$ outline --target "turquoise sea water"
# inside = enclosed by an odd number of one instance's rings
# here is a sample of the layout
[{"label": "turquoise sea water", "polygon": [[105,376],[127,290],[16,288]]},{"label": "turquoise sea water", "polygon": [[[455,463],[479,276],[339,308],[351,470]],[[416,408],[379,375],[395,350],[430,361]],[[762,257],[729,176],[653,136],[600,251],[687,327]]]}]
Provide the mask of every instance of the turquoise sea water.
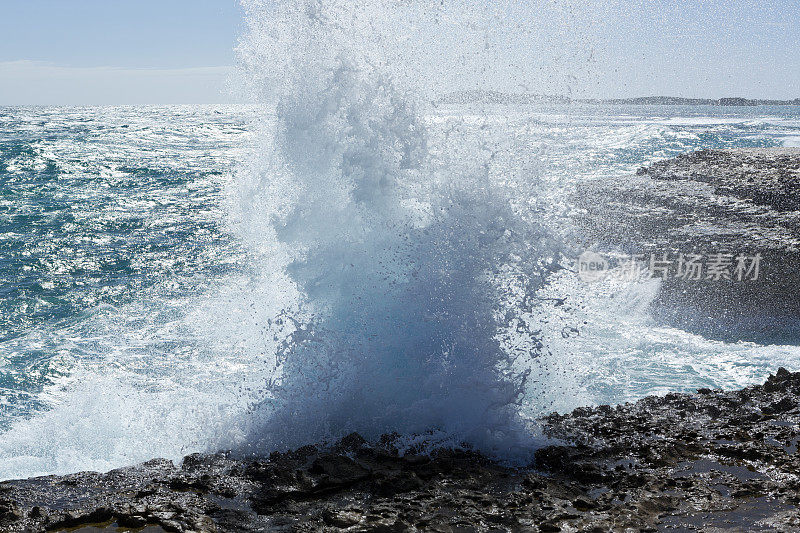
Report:
[{"label": "turquoise sea water", "polygon": [[[0,108],[0,478],[84,469],[104,469],[157,456],[178,457],[184,453],[231,444],[253,404],[270,395],[270,373],[282,339],[272,328],[292,293],[269,267],[270,251],[243,244],[242,219],[231,219],[231,198],[237,191],[234,175],[258,146],[253,140],[261,111],[248,106],[174,107]],[[426,116],[432,150],[451,151],[453,160],[469,158],[472,150],[491,151],[495,174],[513,176],[518,202],[535,201],[543,223],[556,233],[570,226],[570,194],[578,182],[630,173],[651,162],[696,149],[747,146],[800,146],[800,108],[770,108],[575,106],[476,109],[449,106],[431,110]],[[544,376],[526,406],[532,415],[552,408],[567,409],[585,403],[623,402],[649,394],[707,386],[734,387],[757,381],[779,365],[800,369],[800,353],[792,346],[728,345],[621,315],[592,330],[596,335],[573,340],[553,335],[551,351],[570,364],[570,383],[553,379],[551,401]]]},{"label": "turquoise sea water", "polygon": [[[203,284],[226,269],[233,259],[231,238],[221,229],[220,181],[231,168],[233,153],[246,133],[243,112],[230,108],[0,108],[0,179],[2,183],[2,221],[0,225],[0,342],[3,346],[0,361],[0,428],[19,416],[28,416],[41,405],[38,393],[56,377],[66,374],[73,361],[105,356],[104,348],[82,324],[106,310],[148,298],[184,297],[203,288]],[[130,331],[149,325],[130,316]]]}]

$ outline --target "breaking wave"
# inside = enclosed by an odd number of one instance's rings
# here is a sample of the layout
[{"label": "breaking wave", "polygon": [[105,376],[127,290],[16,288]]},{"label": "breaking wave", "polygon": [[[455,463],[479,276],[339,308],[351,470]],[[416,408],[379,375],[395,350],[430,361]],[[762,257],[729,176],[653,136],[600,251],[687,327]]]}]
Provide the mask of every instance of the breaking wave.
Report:
[{"label": "breaking wave", "polygon": [[517,191],[493,171],[493,155],[479,148],[457,164],[432,137],[415,93],[399,79],[376,52],[400,49],[391,2],[342,2],[326,1],[280,2],[276,9],[259,2],[246,2],[251,30],[241,48],[247,79],[259,81],[250,88],[268,97],[269,105],[252,160],[241,168],[231,188],[233,224],[252,248],[285,258],[282,268],[297,294],[296,305],[285,310],[275,324],[288,332],[278,352],[267,399],[258,407],[249,442],[256,449],[289,447],[335,439],[355,430],[370,439],[388,432],[420,437],[430,443],[466,444],[502,457],[530,447],[532,434],[520,414],[534,360],[542,354],[528,303],[557,259],[557,241],[535,217],[517,206]]}]

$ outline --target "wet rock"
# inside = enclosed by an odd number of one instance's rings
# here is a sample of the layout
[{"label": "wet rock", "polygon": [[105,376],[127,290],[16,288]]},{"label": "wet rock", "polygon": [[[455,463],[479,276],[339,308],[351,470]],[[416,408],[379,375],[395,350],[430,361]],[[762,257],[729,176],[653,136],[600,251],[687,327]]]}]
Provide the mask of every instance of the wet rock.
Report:
[{"label": "wet rock", "polygon": [[21,514],[17,507],[15,506],[13,502],[4,501],[0,500],[0,523],[7,522],[11,522],[21,518]]},{"label": "wet rock", "polygon": [[347,528],[360,523],[363,517],[359,511],[345,511],[347,510],[339,511],[330,509],[326,509],[323,513],[323,520],[327,525],[342,528]]},{"label": "wet rock", "polygon": [[57,531],[102,523],[128,528],[156,526],[165,531],[192,532],[321,531],[652,531],[669,526],[684,529],[725,526],[729,529],[748,530],[767,522],[774,530],[796,530],[800,519],[794,510],[800,501],[800,454],[796,453],[800,437],[800,374],[781,369],[763,385],[732,392],[704,390],[695,394],[672,394],[614,407],[581,408],[568,415],[552,415],[540,420],[544,433],[561,443],[539,449],[530,468],[512,469],[467,450],[439,450],[429,454],[399,454],[397,436],[388,436],[373,444],[354,434],[327,449],[312,446],[263,458],[236,458],[227,453],[187,456],[179,467],[163,459],[105,473],[82,473],[0,483],[0,531],[11,533]]},{"label": "wet rock", "polygon": [[308,473],[321,476],[320,484],[324,487],[338,486],[350,484],[367,478],[370,470],[358,464],[347,456],[332,454],[327,454],[319,457],[314,460]]},{"label": "wet rock", "polygon": [[[749,340],[765,343],[798,338],[800,334],[800,299],[795,297],[800,273],[794,266],[800,259],[800,148],[753,148],[726,150],[705,150],[683,155],[640,169],[636,175],[589,182],[579,186],[574,199],[581,209],[575,220],[589,242],[603,249],[624,250],[626,254],[639,255],[648,263],[653,255],[659,261],[665,252],[673,263],[670,273],[663,277],[660,293],[653,308],[654,317],[665,323],[725,340]],[[712,254],[753,257],[759,253],[761,257],[758,277],[746,276],[740,282],[731,267],[731,280],[707,278],[707,270],[696,280],[679,279],[676,272],[679,255],[700,254],[702,263],[709,262]]]},{"label": "wet rock", "polygon": [[130,528],[134,529],[137,528],[141,528],[147,525],[147,520],[143,516],[131,515],[122,515],[117,520],[117,524],[121,527]]}]

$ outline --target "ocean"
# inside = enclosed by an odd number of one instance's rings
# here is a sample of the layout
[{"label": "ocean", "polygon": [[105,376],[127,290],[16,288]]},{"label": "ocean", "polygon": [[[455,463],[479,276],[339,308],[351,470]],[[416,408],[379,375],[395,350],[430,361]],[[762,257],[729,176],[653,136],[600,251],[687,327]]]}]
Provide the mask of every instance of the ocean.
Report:
[{"label": "ocean", "polygon": [[[283,109],[281,117],[259,106],[63,107],[0,108],[0,453],[0,479],[85,470],[105,470],[157,457],[179,458],[191,452],[218,449],[267,450],[324,440],[353,429],[373,438],[385,431],[463,440],[501,456],[528,441],[515,434],[538,415],[588,405],[628,402],[649,395],[707,387],[736,388],[759,382],[780,366],[800,370],[800,348],[794,345],[719,341],[657,323],[647,309],[659,288],[653,282],[636,285],[635,295],[611,306],[608,293],[580,281],[574,272],[545,267],[565,262],[584,245],[572,220],[576,208],[572,194],[579,183],[633,174],[641,166],[696,149],[797,145],[800,138],[800,109],[793,107],[655,107],[583,105],[479,106],[431,106],[418,115],[399,116],[396,108],[374,108],[343,130],[332,120],[284,136],[280,145],[293,167],[275,161],[264,132],[302,110]],[[347,165],[328,165],[323,138],[336,138],[344,148],[334,156]],[[555,305],[550,298],[565,298],[570,305]]]}]

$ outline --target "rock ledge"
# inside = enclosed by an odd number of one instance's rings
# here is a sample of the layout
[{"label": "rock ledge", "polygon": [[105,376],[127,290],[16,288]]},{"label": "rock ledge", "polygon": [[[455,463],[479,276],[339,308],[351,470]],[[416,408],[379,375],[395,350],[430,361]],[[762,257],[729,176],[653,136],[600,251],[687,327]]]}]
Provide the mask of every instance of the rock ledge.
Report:
[{"label": "rock ledge", "polygon": [[800,374],[781,369],[764,384],[733,392],[702,389],[694,394],[670,394],[616,407],[580,408],[567,415],[552,414],[540,422],[555,444],[539,449],[530,468],[511,469],[465,450],[440,450],[430,455],[398,455],[390,435],[371,445],[354,433],[328,450],[311,446],[258,459],[237,459],[226,453],[188,455],[179,466],[162,459],[105,473],[81,473],[0,483],[0,532],[76,531],[117,531],[117,527],[173,532],[332,531],[643,531],[707,528],[717,531],[800,530],[800,454]]}]

